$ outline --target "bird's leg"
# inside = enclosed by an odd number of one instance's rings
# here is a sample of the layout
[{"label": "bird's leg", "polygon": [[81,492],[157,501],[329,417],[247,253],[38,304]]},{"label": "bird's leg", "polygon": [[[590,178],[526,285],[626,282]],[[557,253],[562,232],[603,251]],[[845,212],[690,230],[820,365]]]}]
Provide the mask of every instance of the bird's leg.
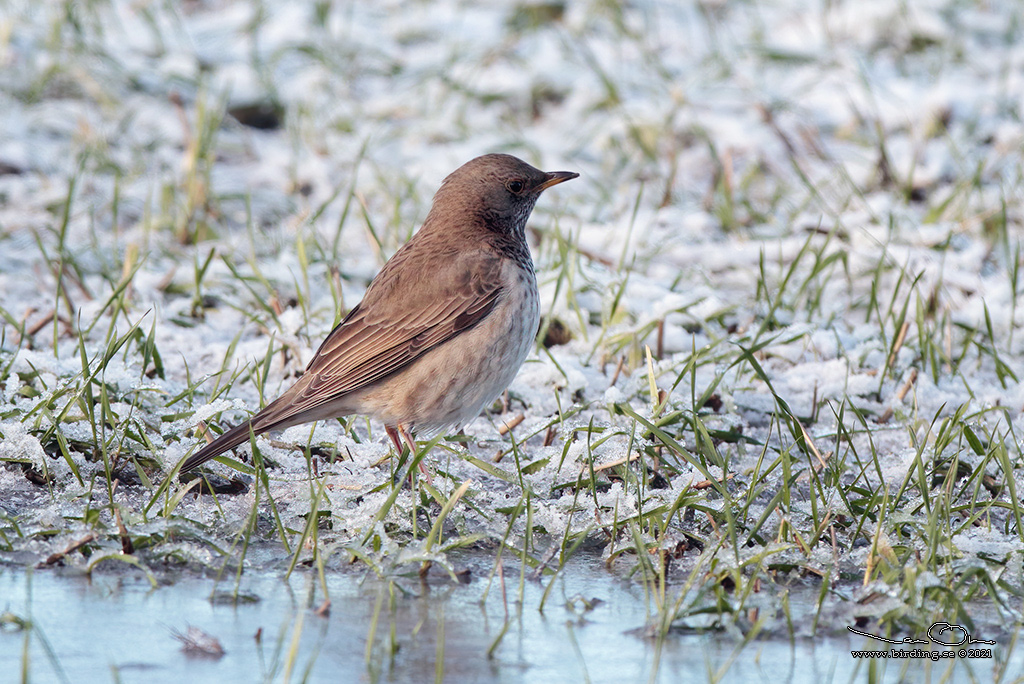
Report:
[{"label": "bird's leg", "polygon": [[[403,450],[403,446],[399,430],[389,425],[385,425],[385,429],[394,446],[396,457],[396,463],[399,463]],[[403,477],[396,473],[394,482],[397,485],[402,481]],[[411,456],[416,455],[410,443]],[[412,486],[411,471],[409,474],[409,485]]]},{"label": "bird's leg", "polygon": [[400,458],[403,448],[399,433],[397,429],[389,425],[385,425],[385,429],[393,444],[396,451],[396,456]]},{"label": "bird's leg", "polygon": [[[396,427],[409,446],[411,455],[415,458],[417,454],[415,442],[409,431],[405,427],[402,423]],[[432,478],[429,472],[425,467],[421,459],[418,463],[419,470],[426,478],[428,484],[433,488]]]},{"label": "bird's leg", "polygon": [[[417,453],[415,442],[408,430],[402,424],[398,424],[396,428],[385,424],[385,429],[395,448],[397,454],[400,458],[403,448],[402,439],[403,437],[409,448],[411,457],[415,460]],[[417,464],[420,471],[426,478],[428,484],[433,487],[432,478],[421,461]],[[410,474],[410,486],[411,484],[411,472]]]},{"label": "bird's leg", "polygon": [[411,456],[415,456],[417,453],[415,442],[410,434],[403,424],[398,424],[397,431],[405,441],[409,448]]}]

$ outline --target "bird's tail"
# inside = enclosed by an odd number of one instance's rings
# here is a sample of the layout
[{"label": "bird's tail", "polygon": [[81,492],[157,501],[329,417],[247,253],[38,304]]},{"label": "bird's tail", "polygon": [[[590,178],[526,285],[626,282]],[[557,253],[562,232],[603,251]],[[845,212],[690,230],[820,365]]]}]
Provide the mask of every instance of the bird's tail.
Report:
[{"label": "bird's tail", "polygon": [[329,417],[345,415],[351,411],[330,402],[322,402],[318,404],[306,405],[296,399],[305,389],[308,382],[314,375],[306,374],[283,394],[262,409],[248,420],[228,430],[182,462],[179,472],[185,472],[249,440],[250,434],[259,435],[272,430],[281,430],[294,425]]},{"label": "bird's tail", "polygon": [[184,472],[192,469],[221,454],[249,440],[251,431],[258,435],[264,432],[267,428],[260,429],[252,427],[252,420],[242,423],[228,430],[185,460],[180,467],[179,472]]}]

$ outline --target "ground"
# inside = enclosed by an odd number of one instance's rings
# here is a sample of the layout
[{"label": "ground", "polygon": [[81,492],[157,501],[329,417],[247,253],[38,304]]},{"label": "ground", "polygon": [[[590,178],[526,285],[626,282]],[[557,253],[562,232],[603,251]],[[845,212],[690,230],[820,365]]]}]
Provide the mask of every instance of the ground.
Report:
[{"label": "ground", "polygon": [[[1020,619],[1024,530],[1021,519],[1024,340],[1017,334],[1021,260],[1024,24],[1013,1],[637,2],[124,3],[101,2],[10,3],[0,22],[0,385],[0,561],[31,564],[95,534],[60,561],[90,571],[115,558],[155,577],[169,565],[195,570],[259,565],[246,551],[250,541],[329,572],[354,560],[384,577],[422,567],[458,572],[452,550],[474,548],[557,575],[574,553],[597,553],[613,572],[652,586],[650,632],[662,636],[693,628],[821,634],[857,626],[872,633],[920,634],[936,621],[984,625],[1005,640]],[[545,319],[534,351],[503,399],[457,435],[422,443],[430,476],[401,487],[382,426],[359,418],[288,429],[257,441],[259,468],[246,448],[211,468],[223,477],[215,497],[165,476],[202,440],[200,430],[231,426],[285,389],[383,263],[418,228],[444,175],[475,155],[509,152],[547,170],[577,170],[582,177],[544,193],[529,224]],[[816,620],[793,623],[779,597],[806,586],[818,588]]]}]

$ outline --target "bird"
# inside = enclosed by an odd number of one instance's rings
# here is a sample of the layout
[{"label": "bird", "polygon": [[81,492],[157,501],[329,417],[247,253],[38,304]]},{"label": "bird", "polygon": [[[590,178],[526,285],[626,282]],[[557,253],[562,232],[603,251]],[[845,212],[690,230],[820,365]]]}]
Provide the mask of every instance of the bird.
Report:
[{"label": "bird", "polygon": [[309,422],[359,414],[381,421],[398,454],[403,452],[401,438],[415,454],[414,434],[433,436],[461,426],[475,417],[509,386],[532,347],[540,322],[540,304],[534,266],[525,233],[527,221],[542,191],[580,175],[569,171],[544,172],[512,155],[494,153],[473,158],[443,179],[421,228],[383,265],[368,287],[363,298],[325,338],[298,381],[246,421],[227,430],[181,462],[179,473],[190,470],[263,433]]}]

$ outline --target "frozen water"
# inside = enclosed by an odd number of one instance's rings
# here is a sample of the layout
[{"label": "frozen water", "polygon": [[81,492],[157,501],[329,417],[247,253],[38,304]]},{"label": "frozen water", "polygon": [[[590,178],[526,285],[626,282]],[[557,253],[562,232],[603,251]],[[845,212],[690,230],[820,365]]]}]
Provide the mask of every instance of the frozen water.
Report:
[{"label": "frozen water", "polygon": [[[436,489],[444,497],[472,479],[444,534],[478,533],[522,545],[530,530],[503,517],[531,491],[535,524],[553,537],[673,504],[704,475],[662,447],[669,482],[646,488],[655,446],[617,406],[654,419],[645,348],[651,348],[657,388],[672,391],[661,411],[677,444],[697,448],[687,419],[706,388],[715,387],[701,413],[729,467],[706,472],[748,478],[767,441],[770,455],[799,452],[779,415],[784,401],[840,474],[898,490],[920,457],[934,461],[953,456],[992,475],[997,468],[962,442],[931,452],[942,421],[963,411],[989,446],[1003,442],[1017,468],[1024,425],[1024,340],[1018,282],[1024,46],[1016,2],[824,3],[567,2],[560,17],[530,27],[519,2],[442,2],[298,3],[74,4],[78,23],[66,22],[55,4],[14,2],[0,33],[0,165],[0,247],[0,459],[46,466],[54,477],[45,496],[12,465],[0,473],[4,506],[31,524],[59,530],[58,548],[84,516],[110,493],[89,479],[104,474],[101,452],[131,472],[132,456],[156,482],[200,440],[189,432],[200,422],[233,424],[288,387],[341,314],[358,302],[372,276],[426,215],[433,190],[454,167],[485,151],[509,151],[546,168],[579,170],[583,176],[544,195],[530,223],[544,310],[568,326],[571,342],[533,353],[510,388],[509,400],[468,425],[464,442],[439,444],[431,455]],[[328,541],[342,546],[376,534],[382,559],[423,528],[415,495],[401,491],[385,519],[377,519],[394,474],[381,426],[358,419],[298,427],[256,441],[271,461],[270,493],[287,529],[302,529],[319,485],[332,511]],[[256,496],[252,482],[246,495],[181,499],[174,512],[222,542],[249,520]],[[964,554],[1020,553],[1019,537],[971,528],[955,538]],[[637,455],[630,480],[601,476],[596,494],[574,498],[572,485],[585,468]],[[258,131],[225,114],[225,107],[279,104],[284,125]],[[153,521],[149,489],[125,478],[114,498],[143,525]],[[521,412],[526,418],[513,432],[524,476],[498,428]],[[205,541],[182,540],[174,553],[202,559]],[[894,416],[861,429],[853,407],[873,421],[890,408]],[[852,548],[841,562],[864,564],[867,551]],[[70,467],[51,427],[57,422],[75,468]],[[139,331],[115,351],[110,344],[137,323]],[[786,514],[810,516],[806,502],[797,500]],[[160,359],[144,362],[149,334]],[[770,511],[765,525],[778,530],[783,514]],[[913,369],[917,379],[901,399],[897,395]],[[708,491],[707,511],[725,505]],[[854,515],[832,496],[835,514]]]}]

